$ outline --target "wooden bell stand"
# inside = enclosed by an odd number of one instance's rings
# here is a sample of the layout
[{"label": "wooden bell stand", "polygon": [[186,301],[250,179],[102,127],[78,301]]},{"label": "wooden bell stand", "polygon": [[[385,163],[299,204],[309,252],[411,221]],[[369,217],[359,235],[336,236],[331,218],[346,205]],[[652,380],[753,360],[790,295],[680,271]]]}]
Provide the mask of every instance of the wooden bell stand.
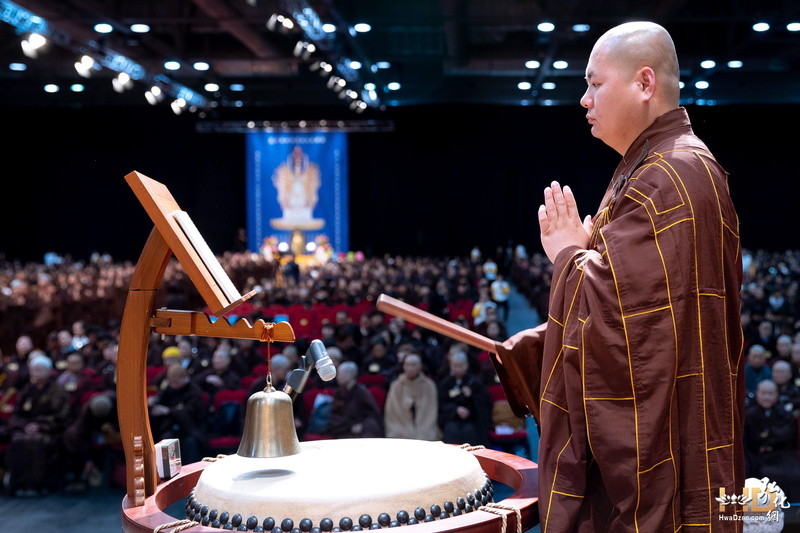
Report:
[{"label": "wooden bell stand", "polygon": [[[144,506],[147,499],[155,494],[159,480],[155,458],[155,449],[149,421],[146,391],[146,372],[148,344],[151,332],[172,335],[191,335],[224,338],[254,339],[266,342],[291,342],[295,340],[293,329],[285,322],[274,324],[258,320],[252,326],[244,318],[231,325],[224,319],[213,321],[205,313],[193,311],[154,309],[154,303],[168,263],[174,254],[215,316],[220,317],[252,296],[254,291],[242,296],[236,291],[201,237],[186,226],[186,216],[165,186],[137,172],[133,172],[124,177],[155,224],[147,240],[133,274],[121,323],[117,369],[117,391],[119,424],[126,460],[126,479],[127,491],[123,506],[125,519],[129,514],[125,510]],[[184,215],[183,226],[176,214]]]},{"label": "wooden bell stand", "polygon": [[[125,452],[127,492],[122,502],[122,531],[128,533],[152,533],[176,522],[176,518],[163,511],[190,494],[208,463],[203,461],[183,466],[178,476],[161,482],[157,473],[154,444],[149,421],[146,391],[146,369],[148,342],[151,333],[251,339],[267,342],[291,342],[295,339],[293,330],[287,322],[273,324],[258,320],[252,326],[244,318],[231,325],[223,319],[212,322],[206,314],[193,311],[154,309],[157,292],[170,259],[174,254],[215,316],[220,317],[252,296],[253,292],[241,296],[229,287],[230,281],[214,258],[210,258],[204,241],[181,224],[174,214],[181,209],[165,186],[137,172],[133,172],[124,177],[155,224],[143,249],[132,278],[121,325],[117,374],[117,392],[120,432]],[[453,532],[490,533],[524,531],[538,523],[537,470],[535,463],[508,453],[486,449],[476,449],[473,453],[490,479],[502,483],[516,491],[488,512],[478,511],[448,519],[412,526],[415,533]],[[192,532],[217,532],[221,530],[198,525],[190,528]]]}]

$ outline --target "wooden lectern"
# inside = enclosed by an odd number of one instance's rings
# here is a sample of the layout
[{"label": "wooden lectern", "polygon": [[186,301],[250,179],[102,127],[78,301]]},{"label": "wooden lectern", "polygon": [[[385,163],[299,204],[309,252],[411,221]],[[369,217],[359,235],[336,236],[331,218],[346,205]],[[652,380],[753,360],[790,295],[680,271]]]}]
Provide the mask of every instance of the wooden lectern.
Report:
[{"label": "wooden lectern", "polygon": [[252,296],[254,291],[241,297],[185,212],[180,207],[164,185],[137,172],[131,172],[125,178],[154,223],[135,269],[127,297],[121,325],[117,373],[117,394],[119,423],[126,461],[127,495],[130,505],[139,506],[154,493],[159,481],[155,459],[155,449],[149,421],[146,393],[146,368],[148,343],[151,332],[173,335],[192,335],[225,338],[255,339],[264,342],[292,342],[295,338],[291,326],[285,322],[274,324],[258,320],[252,325],[244,318],[231,325],[225,319],[213,321],[205,313],[193,311],[154,309],[157,292],[167,266],[174,254],[215,316],[220,317]]}]

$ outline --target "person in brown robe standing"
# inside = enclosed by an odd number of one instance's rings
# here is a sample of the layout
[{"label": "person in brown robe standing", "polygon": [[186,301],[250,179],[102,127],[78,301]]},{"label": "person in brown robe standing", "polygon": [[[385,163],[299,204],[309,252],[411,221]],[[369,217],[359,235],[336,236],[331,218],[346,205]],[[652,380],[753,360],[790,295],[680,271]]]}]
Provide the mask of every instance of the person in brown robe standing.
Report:
[{"label": "person in brown robe standing", "polygon": [[726,172],[692,131],[686,111],[679,106],[679,69],[674,45],[665,28],[649,22],[625,23],[606,32],[593,47],[586,70],[587,89],[581,101],[593,134],[623,156],[596,215],[581,221],[572,191],[554,181],[544,192],[544,202],[538,212],[543,248],[554,265],[548,322],[502,342],[494,363],[518,415],[527,407],[540,425],[539,475],[539,509],[542,533],[577,532],[694,532],[741,531],[742,522],[720,516],[742,513],[742,506],[729,505],[722,509],[715,496],[741,494],[744,483],[743,437],[744,383],[739,293],[742,276],[738,218],[729,195]]}]

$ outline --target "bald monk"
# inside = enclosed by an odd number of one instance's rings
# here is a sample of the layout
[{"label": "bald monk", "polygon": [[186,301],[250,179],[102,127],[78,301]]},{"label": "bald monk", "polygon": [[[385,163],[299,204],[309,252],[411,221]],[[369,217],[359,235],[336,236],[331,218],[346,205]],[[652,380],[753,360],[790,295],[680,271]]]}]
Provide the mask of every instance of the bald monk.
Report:
[{"label": "bald monk", "polygon": [[593,135],[623,156],[595,216],[581,220],[571,189],[554,182],[547,188],[538,214],[543,248],[554,265],[548,322],[511,338],[501,345],[495,364],[506,391],[537,418],[541,433],[539,457],[539,508],[542,532],[694,532],[741,531],[741,521],[720,519],[720,515],[742,514],[742,506],[721,507],[715,496],[741,494],[744,483],[742,434],[744,381],[739,292],[742,274],[737,215],[730,199],[726,172],[692,131],[686,111],[679,106],[679,68],[672,39],[665,29],[650,22],[620,24],[600,37],[591,52],[586,72],[587,89],[581,100]]}]

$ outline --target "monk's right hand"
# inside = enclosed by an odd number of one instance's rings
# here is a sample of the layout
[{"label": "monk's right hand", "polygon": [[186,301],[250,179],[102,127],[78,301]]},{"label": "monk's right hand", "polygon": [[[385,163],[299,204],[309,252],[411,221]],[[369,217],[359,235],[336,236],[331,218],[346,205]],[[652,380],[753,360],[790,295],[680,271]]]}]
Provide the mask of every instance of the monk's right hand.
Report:
[{"label": "monk's right hand", "polygon": [[544,191],[544,202],[538,210],[541,240],[544,250],[549,259],[553,262],[560,251],[570,246],[576,246],[583,249],[588,246],[591,227],[591,218],[581,221],[574,196],[570,188],[566,186],[562,189],[558,182],[554,181]]}]

